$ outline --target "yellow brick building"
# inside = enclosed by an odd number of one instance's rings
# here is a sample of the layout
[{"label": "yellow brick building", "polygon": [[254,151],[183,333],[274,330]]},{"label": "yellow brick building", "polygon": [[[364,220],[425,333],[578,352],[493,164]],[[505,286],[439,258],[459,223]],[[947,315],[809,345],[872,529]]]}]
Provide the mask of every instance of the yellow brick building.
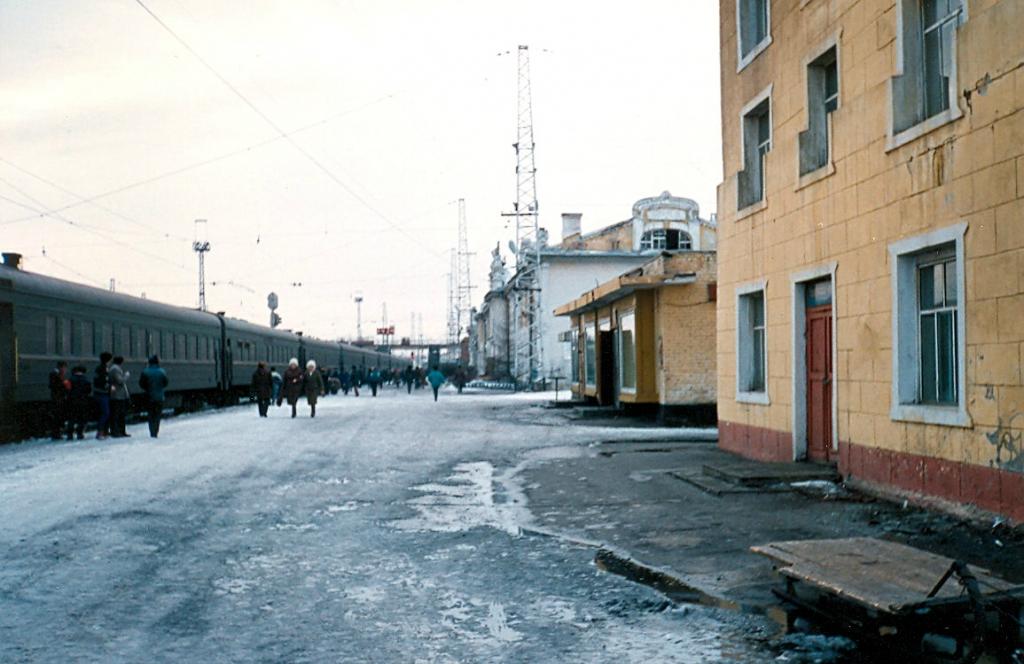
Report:
[{"label": "yellow brick building", "polygon": [[1024,177],[1024,3],[1019,0],[720,0],[724,180],[719,188],[718,386],[721,446],[759,460],[834,460],[847,478],[884,488],[1024,518]]},{"label": "yellow brick building", "polygon": [[554,314],[569,317],[572,365],[571,384],[574,396],[606,405],[618,405],[630,410],[655,411],[661,417],[678,417],[694,423],[714,422],[716,395],[715,340],[716,254],[712,251],[662,252],[642,266],[604,283],[556,309]]}]

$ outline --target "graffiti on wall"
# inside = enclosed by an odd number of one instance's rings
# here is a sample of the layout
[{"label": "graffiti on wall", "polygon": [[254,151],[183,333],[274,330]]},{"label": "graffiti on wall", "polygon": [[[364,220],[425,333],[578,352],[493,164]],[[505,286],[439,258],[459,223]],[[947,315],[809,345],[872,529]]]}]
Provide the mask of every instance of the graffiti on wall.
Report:
[{"label": "graffiti on wall", "polygon": [[[1008,419],[1004,425],[1002,416],[998,418],[997,429],[985,435],[990,444],[996,448],[996,456],[994,462],[997,467],[1006,470],[1024,472],[1024,427],[1024,412],[1017,412]],[[1021,422],[1018,426],[1015,434],[1014,429],[1015,421],[1020,418]]]}]

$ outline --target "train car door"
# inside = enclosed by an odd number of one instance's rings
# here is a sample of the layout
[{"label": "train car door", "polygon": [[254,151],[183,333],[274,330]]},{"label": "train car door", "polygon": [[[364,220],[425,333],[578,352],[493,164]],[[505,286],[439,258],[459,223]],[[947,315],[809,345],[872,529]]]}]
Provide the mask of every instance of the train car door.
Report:
[{"label": "train car door", "polygon": [[5,438],[5,434],[13,435],[15,431],[2,431],[5,427],[14,425],[14,406],[16,375],[16,357],[15,338],[13,324],[13,305],[9,303],[0,303],[0,439]]}]

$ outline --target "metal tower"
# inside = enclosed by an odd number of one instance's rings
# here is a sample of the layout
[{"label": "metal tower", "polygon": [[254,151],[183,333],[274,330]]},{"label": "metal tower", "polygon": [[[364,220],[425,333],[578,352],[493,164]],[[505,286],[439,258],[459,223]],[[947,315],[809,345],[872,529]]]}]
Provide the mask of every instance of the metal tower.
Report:
[{"label": "metal tower", "polygon": [[513,300],[513,316],[510,326],[513,336],[513,371],[515,382],[528,389],[543,378],[541,311],[539,279],[540,252],[536,172],[534,153],[535,146],[533,129],[532,104],[528,45],[519,45],[518,52],[517,142],[513,144],[516,154],[517,193],[513,212],[503,214],[516,219],[516,238],[513,250],[516,255],[516,273],[512,280]]},{"label": "metal tower", "polygon": [[456,291],[457,323],[456,341],[460,340],[463,335],[468,333],[471,322],[470,318],[472,305],[472,289],[470,271],[470,258],[472,254],[468,251],[467,224],[465,206],[465,200],[461,198],[458,201],[458,211],[459,215],[458,230],[457,270]]},{"label": "metal tower", "polygon": [[447,324],[447,339],[449,343],[454,343],[458,341],[459,327],[459,315],[457,293],[458,254],[454,248],[450,250],[450,270],[448,274],[448,278],[447,309],[448,313]]},{"label": "metal tower", "polygon": [[198,283],[199,287],[198,300],[198,306],[201,311],[207,311],[205,288],[205,253],[209,252],[211,248],[210,243],[204,239],[200,239],[200,224],[203,224],[204,231],[201,237],[205,238],[205,219],[195,219],[196,239],[193,244],[193,251],[198,254],[198,266],[199,272]]}]

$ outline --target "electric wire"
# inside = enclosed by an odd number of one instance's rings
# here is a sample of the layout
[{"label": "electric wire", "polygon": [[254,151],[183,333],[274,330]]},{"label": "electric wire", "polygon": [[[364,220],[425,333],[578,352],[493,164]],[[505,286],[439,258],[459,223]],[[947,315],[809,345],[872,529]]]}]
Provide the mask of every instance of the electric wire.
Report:
[{"label": "electric wire", "polygon": [[[392,220],[337,176],[319,160],[279,127],[277,123],[260,109],[214,67],[209,63],[141,0],[136,0],[137,4],[162,28],[185,49],[205,68],[279,135],[283,136],[287,142],[327,177],[380,219],[397,231],[416,241],[421,240],[403,227]],[[444,253],[427,249],[439,257]]]}]

